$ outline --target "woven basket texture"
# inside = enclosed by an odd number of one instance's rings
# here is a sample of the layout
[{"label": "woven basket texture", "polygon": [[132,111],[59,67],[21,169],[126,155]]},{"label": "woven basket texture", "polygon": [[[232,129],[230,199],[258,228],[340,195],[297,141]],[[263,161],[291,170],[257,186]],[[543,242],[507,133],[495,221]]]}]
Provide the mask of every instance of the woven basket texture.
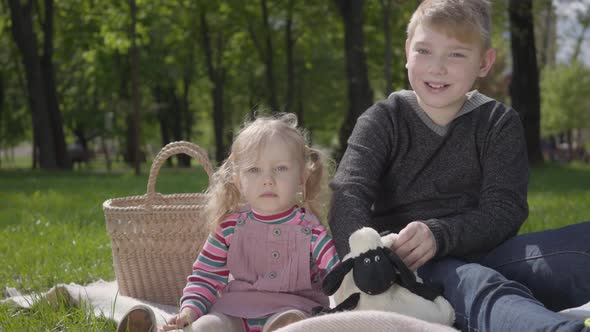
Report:
[{"label": "woven basket texture", "polygon": [[198,160],[210,178],[213,169],[205,151],[193,143],[179,141],[171,143],[165,146],[154,159],[148,180],[147,191],[145,195],[109,199],[103,203],[106,227],[111,240],[113,263],[120,294],[160,304],[178,305],[187,277],[192,272],[192,265],[208,235],[209,228],[201,216],[206,196],[202,193],[168,194],[164,195],[155,192],[156,181],[162,164],[170,157],[177,154],[186,154]]}]

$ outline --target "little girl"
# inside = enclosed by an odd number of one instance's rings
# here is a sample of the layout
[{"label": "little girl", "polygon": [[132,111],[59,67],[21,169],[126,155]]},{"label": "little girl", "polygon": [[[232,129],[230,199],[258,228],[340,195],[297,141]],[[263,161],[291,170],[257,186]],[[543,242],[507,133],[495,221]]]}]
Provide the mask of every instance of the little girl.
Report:
[{"label": "little girl", "polygon": [[326,174],[320,153],[306,146],[304,135],[298,130],[296,117],[291,113],[271,118],[259,118],[248,124],[238,133],[232,146],[230,155],[213,176],[208,191],[210,197],[205,210],[206,217],[214,223],[212,231],[194,264],[182,296],[180,313],[169,320],[164,330],[181,328],[189,324],[192,331],[272,331],[308,316],[314,306],[328,306],[328,299],[321,291],[322,278],[339,262],[332,239],[316,216],[320,203],[321,185]]}]

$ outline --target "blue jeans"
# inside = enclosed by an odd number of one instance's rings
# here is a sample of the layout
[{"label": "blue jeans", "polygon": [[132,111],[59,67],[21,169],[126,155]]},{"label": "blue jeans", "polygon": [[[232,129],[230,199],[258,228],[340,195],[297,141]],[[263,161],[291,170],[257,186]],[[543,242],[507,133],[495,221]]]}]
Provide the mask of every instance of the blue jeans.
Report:
[{"label": "blue jeans", "polygon": [[429,262],[417,271],[425,281],[444,287],[444,296],[454,306],[456,313],[456,326],[463,331],[499,331],[503,332],[542,331],[590,331],[581,320],[572,319],[555,312],[570,307],[578,306],[590,301],[590,221],[557,229],[520,235],[506,241],[474,264],[450,257]]}]

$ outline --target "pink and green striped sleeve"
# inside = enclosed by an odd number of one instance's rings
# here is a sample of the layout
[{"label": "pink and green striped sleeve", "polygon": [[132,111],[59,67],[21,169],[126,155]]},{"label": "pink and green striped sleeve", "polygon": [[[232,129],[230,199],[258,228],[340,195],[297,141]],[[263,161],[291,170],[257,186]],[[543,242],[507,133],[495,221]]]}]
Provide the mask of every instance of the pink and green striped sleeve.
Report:
[{"label": "pink and green striped sleeve", "polygon": [[208,313],[213,303],[218,297],[219,290],[223,288],[228,282],[229,270],[227,267],[227,255],[230,241],[235,229],[236,221],[230,220],[222,223],[218,226],[215,232],[210,234],[201,251],[193,265],[192,273],[187,279],[187,283],[185,287],[180,301],[181,305],[181,310],[187,307],[196,313],[195,319]]},{"label": "pink and green striped sleeve", "polygon": [[335,248],[334,243],[326,228],[324,226],[318,225],[312,231],[312,238],[311,242],[312,258],[316,264],[321,270],[325,270],[327,274],[337,265],[338,265],[340,261]]}]

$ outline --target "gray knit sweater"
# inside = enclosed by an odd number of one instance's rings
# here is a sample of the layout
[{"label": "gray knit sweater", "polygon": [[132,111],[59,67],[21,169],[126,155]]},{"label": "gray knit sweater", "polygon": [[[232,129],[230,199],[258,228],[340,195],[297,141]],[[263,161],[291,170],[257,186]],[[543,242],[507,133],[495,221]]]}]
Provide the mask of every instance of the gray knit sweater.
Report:
[{"label": "gray knit sweater", "polygon": [[476,91],[469,93],[467,101],[452,122],[445,126],[435,124],[420,107],[413,91],[401,91],[392,94],[387,100],[376,103],[359,117],[348,142],[348,147],[330,185],[334,192],[329,217],[329,221],[338,253],[343,258],[349,251],[348,238],[353,231],[368,225],[381,232],[386,230],[398,232],[411,221],[423,220],[434,234],[437,246],[437,257],[449,255],[469,259],[479,256],[515,234],[528,215],[527,190],[529,169],[523,129],[517,113],[510,108]]}]

